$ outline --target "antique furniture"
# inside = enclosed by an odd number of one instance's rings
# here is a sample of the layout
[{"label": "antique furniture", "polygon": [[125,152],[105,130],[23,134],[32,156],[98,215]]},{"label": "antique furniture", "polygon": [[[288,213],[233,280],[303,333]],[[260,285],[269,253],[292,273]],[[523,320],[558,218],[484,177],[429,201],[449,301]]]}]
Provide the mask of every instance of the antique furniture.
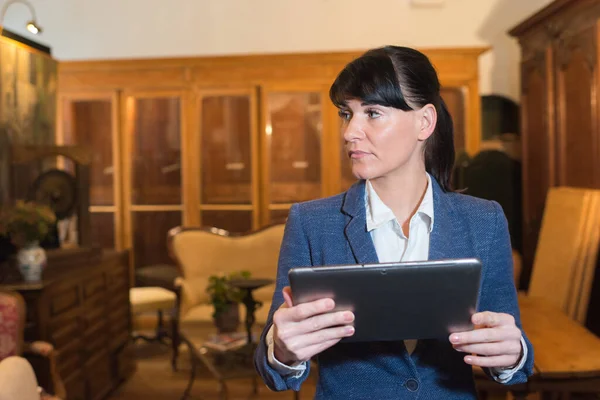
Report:
[{"label": "antique furniture", "polygon": [[[91,167],[91,219],[103,244],[119,249],[132,248],[132,263],[136,268],[170,261],[166,246],[159,246],[168,230],[176,226],[213,226],[237,233],[247,232],[284,220],[291,203],[335,194],[345,189],[353,182],[339,132],[340,120],[328,97],[329,87],[343,66],[362,52],[260,55],[174,59],[116,60],[60,63],[57,143],[87,145],[96,150]],[[455,119],[457,150],[475,155],[479,149],[481,124],[478,84],[478,59],[484,48],[424,49],[436,67],[444,88],[442,94]]]},{"label": "antique furniture", "polygon": [[[556,0],[512,29],[509,33],[519,41],[521,48],[521,119],[523,178],[523,267],[522,286],[526,288],[529,281],[542,218],[547,190],[554,186],[566,186],[592,188],[600,188],[600,121],[598,111],[600,104],[600,82],[598,78],[600,34],[598,22],[600,18],[600,0]],[[596,312],[596,316],[591,315],[600,333],[600,313]]]},{"label": "antique furniture", "polygon": [[258,393],[257,376],[254,364],[254,352],[256,348],[256,344],[254,340],[256,333],[253,334],[253,326],[255,322],[255,311],[258,303],[253,296],[253,291],[273,283],[273,279],[240,279],[231,281],[230,284],[245,291],[243,302],[246,309],[245,325],[247,337],[247,341],[245,345],[234,350],[224,351],[216,350],[206,346],[201,342],[187,337],[198,337],[193,334],[184,336],[190,351],[192,367],[189,381],[181,400],[187,399],[190,394],[195,378],[197,365],[200,361],[220,383],[220,399],[227,400],[227,386],[226,381],[231,379],[252,378],[254,396]]},{"label": "antique furniture", "polygon": [[[18,291],[25,300],[28,309],[24,336],[27,341],[41,340],[50,342],[58,352],[57,369],[63,380],[69,400],[102,400],[134,371],[135,366],[129,345],[131,332],[129,293],[128,252],[102,251],[96,248],[75,248],[48,251],[48,266],[44,273],[42,281],[35,283],[23,283],[17,271],[11,275],[5,276],[0,289]],[[4,264],[2,268],[11,268]]]},{"label": "antique furniture", "polygon": [[[226,274],[245,270],[250,272],[252,277],[275,279],[280,246],[284,230],[284,224],[277,224],[243,235],[235,235],[223,230],[198,228],[174,228],[169,234],[169,248],[181,271],[182,277],[178,280],[181,288],[181,324],[203,321],[212,322],[213,308],[205,291],[210,276],[214,274]],[[261,324],[265,323],[270,308],[273,291],[273,287],[268,286],[253,291],[254,300],[263,303],[256,313],[256,321]]]},{"label": "antique furniture", "polygon": [[556,187],[550,189],[547,197],[539,243],[537,249],[529,292],[519,294],[519,303],[523,328],[534,347],[534,373],[527,385],[512,387],[500,386],[484,376],[481,370],[475,369],[478,384],[481,390],[503,392],[510,390],[518,397],[528,392],[539,391],[550,395],[557,394],[569,396],[576,393],[600,394],[600,339],[582,325],[587,312],[591,281],[596,268],[600,230],[600,190]]},{"label": "antique furniture", "polygon": [[[37,378],[33,373],[33,381],[28,380],[33,386],[34,392],[38,393],[38,379],[50,378],[49,382],[44,382],[44,390],[48,390],[57,395],[56,399],[66,399],[64,386],[56,367],[56,352],[50,343],[38,341],[34,342],[24,342],[24,331],[26,315],[26,306],[23,298],[18,292],[0,290],[0,366],[0,382],[0,398],[11,395],[19,387],[11,387],[10,377],[21,377],[26,380],[21,383],[23,392],[26,392],[31,389],[26,383],[32,367],[26,359],[16,360],[23,356],[42,357],[47,360],[43,376]],[[10,371],[11,366],[19,369]],[[46,396],[49,400],[52,396]]]},{"label": "antique furniture", "polygon": [[255,312],[262,304],[254,299],[253,292],[256,290],[274,283],[274,279],[259,279],[254,279],[232,280],[229,284],[244,291],[244,295],[242,301],[246,309],[245,325],[247,336],[247,342],[253,345],[252,328],[255,322]]},{"label": "antique furniture", "polygon": [[[157,313],[157,318],[156,335],[151,337],[138,333],[133,333],[133,340],[142,339],[148,341],[157,341],[166,345],[163,338],[169,338],[172,349],[172,368],[176,371],[179,343],[179,301],[178,292],[171,291],[161,287],[149,286],[147,287],[134,287],[130,289],[130,298],[131,308],[133,316],[144,313],[153,312]],[[164,327],[164,313],[168,313],[169,317],[170,329]]]}]

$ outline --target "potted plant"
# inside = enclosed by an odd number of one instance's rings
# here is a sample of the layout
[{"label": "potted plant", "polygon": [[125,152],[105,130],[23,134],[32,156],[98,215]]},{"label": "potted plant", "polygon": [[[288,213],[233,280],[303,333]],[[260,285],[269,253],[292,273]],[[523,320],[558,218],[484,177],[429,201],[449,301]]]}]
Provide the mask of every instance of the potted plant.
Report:
[{"label": "potted plant", "polygon": [[239,325],[240,320],[239,315],[239,304],[242,300],[243,296],[243,291],[230,285],[229,282],[236,279],[248,279],[252,274],[248,271],[243,271],[225,275],[210,275],[206,291],[210,298],[209,302],[213,305],[214,310],[212,316],[216,327],[219,333],[226,333],[235,332]]},{"label": "potted plant", "polygon": [[39,244],[48,234],[52,225],[55,223],[56,219],[55,215],[49,207],[30,202],[18,201],[15,205],[0,211],[0,234],[9,237],[11,241],[18,249],[17,256],[18,267],[25,281],[36,281],[41,279],[41,275],[47,260],[45,251]]}]

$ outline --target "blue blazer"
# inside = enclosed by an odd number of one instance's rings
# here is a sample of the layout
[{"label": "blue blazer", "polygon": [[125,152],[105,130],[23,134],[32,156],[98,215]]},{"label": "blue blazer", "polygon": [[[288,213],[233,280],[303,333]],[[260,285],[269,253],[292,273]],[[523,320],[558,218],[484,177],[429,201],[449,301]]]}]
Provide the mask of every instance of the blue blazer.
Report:
[{"label": "blue blazer", "polygon": [[[476,399],[472,367],[463,361],[464,354],[454,350],[447,338],[436,340],[420,340],[412,355],[408,354],[403,342],[340,343],[318,355],[319,374],[315,399]],[[370,234],[366,229],[365,182],[360,180],[346,192],[332,197],[293,205],[290,211],[281,247],[275,291],[267,324],[255,354],[255,367],[269,389],[280,391],[290,389],[298,391],[309,372],[309,367],[300,378],[283,377],[268,365],[265,336],[272,323],[272,314],[283,304],[282,288],[288,285],[288,272],[291,267],[359,263],[377,263],[378,259]],[[521,323],[513,277],[511,246],[506,218],[498,203],[460,194],[444,192],[432,177],[434,205],[434,224],[430,239],[429,259],[476,257],[483,261],[482,283],[479,295],[479,310],[507,313],[513,315],[519,328]],[[508,384],[525,383],[533,368],[533,348],[523,332],[528,349],[528,356],[524,367],[514,375]]]}]

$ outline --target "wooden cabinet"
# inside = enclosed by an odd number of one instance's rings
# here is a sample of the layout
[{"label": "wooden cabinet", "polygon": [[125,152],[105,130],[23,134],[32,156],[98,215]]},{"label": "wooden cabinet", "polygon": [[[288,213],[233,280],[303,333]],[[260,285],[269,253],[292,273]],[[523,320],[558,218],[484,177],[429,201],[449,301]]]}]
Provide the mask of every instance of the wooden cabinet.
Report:
[{"label": "wooden cabinet", "polygon": [[[94,228],[100,244],[114,243],[117,248],[132,248],[132,267],[170,261],[166,244],[166,231],[177,225],[207,225],[238,232],[246,232],[285,219],[292,203],[340,193],[356,181],[350,172],[340,133],[340,119],[328,96],[329,87],[341,69],[361,53],[323,53],[319,54],[298,54],[86,62],[61,62],[59,70],[59,138],[66,143],[88,144],[98,151],[92,187]],[[444,88],[442,94],[455,120],[457,150],[474,155],[480,149],[480,103],[478,91],[478,57],[486,49],[478,48],[425,50],[437,69]]]},{"label": "wooden cabinet", "polygon": [[122,253],[94,250],[74,249],[48,252],[48,267],[45,271],[43,281],[38,283],[22,283],[17,275],[11,284],[9,279],[2,285],[3,289],[20,291],[26,301],[27,309],[25,341],[43,340],[52,343],[58,354],[57,364],[58,372],[65,385],[69,400],[97,400],[106,398],[108,394],[131,375],[135,369],[134,358],[128,345],[131,331],[129,296],[128,256],[126,252]]},{"label": "wooden cabinet", "polygon": [[547,190],[553,186],[569,186],[595,188],[600,187],[600,139],[599,132],[600,82],[599,78],[600,0],[560,0],[554,2],[510,31],[511,35],[517,37],[522,49],[521,81],[523,174],[523,255],[524,266],[521,287],[527,287],[543,214]]}]

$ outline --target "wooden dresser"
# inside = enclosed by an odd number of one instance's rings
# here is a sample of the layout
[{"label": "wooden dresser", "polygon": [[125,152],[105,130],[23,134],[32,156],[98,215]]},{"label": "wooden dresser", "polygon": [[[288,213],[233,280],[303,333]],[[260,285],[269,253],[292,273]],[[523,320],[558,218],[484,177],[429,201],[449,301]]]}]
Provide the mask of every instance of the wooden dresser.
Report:
[{"label": "wooden dresser", "polygon": [[43,340],[53,343],[58,353],[58,371],[65,384],[68,400],[97,400],[106,398],[108,394],[133,373],[135,366],[129,345],[131,327],[129,297],[128,253],[94,249],[75,249],[48,252],[48,267],[44,272],[43,282],[35,283],[23,283],[18,281],[18,275],[4,277],[1,288],[16,290],[24,296],[27,304],[27,318],[25,336],[26,341]]}]

